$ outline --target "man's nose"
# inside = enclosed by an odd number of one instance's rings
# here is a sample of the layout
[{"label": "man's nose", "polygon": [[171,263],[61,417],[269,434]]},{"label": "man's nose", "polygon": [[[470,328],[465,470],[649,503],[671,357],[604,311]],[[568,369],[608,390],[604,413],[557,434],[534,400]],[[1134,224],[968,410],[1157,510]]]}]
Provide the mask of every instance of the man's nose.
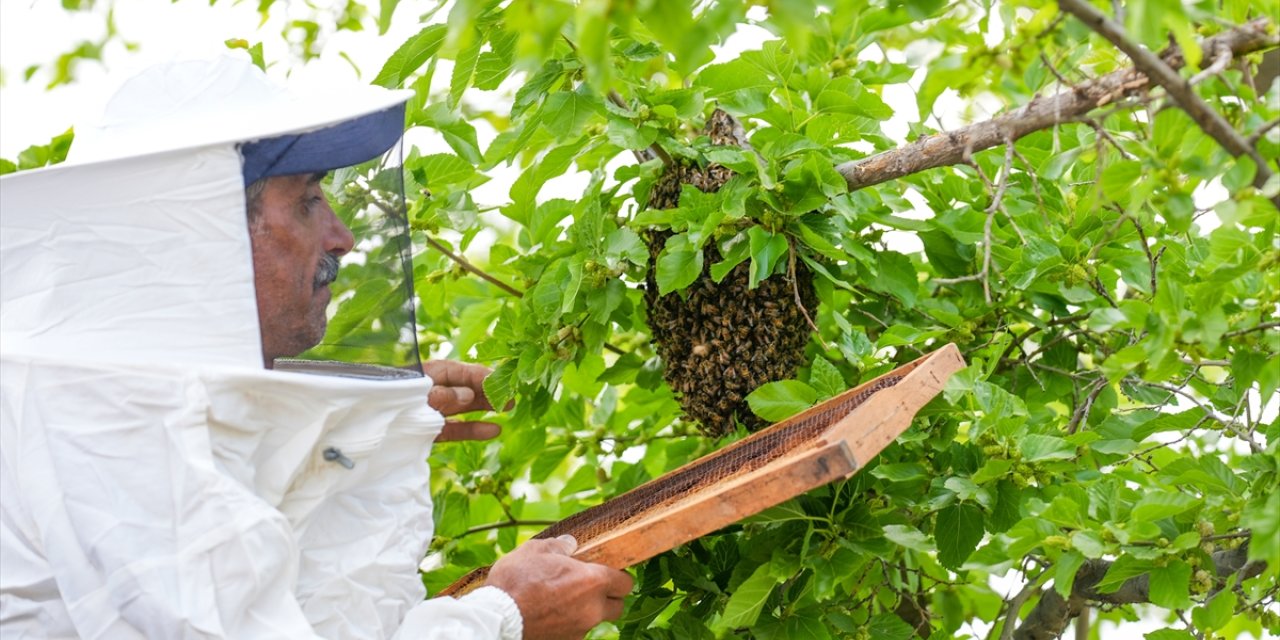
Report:
[{"label": "man's nose", "polygon": [[339,256],[344,255],[353,249],[354,243],[354,238],[353,234],[337,215],[331,206],[326,202],[327,215],[329,219],[326,231],[325,244],[325,251]]}]

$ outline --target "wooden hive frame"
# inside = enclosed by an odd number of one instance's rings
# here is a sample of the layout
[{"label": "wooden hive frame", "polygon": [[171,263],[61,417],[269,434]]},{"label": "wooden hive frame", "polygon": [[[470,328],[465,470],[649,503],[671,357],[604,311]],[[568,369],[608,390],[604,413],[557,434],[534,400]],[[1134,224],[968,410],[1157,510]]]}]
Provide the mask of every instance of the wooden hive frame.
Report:
[{"label": "wooden hive frame", "polygon": [[[941,391],[948,377],[966,365],[956,346],[951,343],[918,359],[601,504],[563,520],[534,537],[545,538],[571,533],[579,540],[576,558],[621,570],[734,523],[822,485],[852,476],[907,428],[918,411]],[[484,584],[487,568],[472,571],[437,595],[458,596]]]}]

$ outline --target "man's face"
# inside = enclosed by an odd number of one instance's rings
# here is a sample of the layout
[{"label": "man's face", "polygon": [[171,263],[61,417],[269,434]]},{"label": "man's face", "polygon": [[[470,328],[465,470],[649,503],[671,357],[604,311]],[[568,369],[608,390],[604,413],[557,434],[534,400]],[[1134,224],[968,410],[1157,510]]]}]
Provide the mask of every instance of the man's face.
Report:
[{"label": "man's face", "polygon": [[319,343],[323,338],[327,322],[326,309],[331,296],[328,285],[336,278],[338,258],[352,249],[354,236],[333,212],[320,185],[324,173],[269,177],[261,194],[251,206],[249,222],[253,257],[257,303],[265,364],[269,368],[275,358],[295,356]]}]

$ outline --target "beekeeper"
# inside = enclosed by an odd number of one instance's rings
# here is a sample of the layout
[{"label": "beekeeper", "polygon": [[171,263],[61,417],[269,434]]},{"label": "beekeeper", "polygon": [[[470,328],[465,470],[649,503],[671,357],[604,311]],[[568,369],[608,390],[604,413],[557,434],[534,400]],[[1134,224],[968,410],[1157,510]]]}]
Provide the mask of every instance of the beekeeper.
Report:
[{"label": "beekeeper", "polygon": [[399,154],[407,93],[362,86],[308,93],[284,89],[246,62],[227,58],[154,67],[124,84],[97,125],[79,128],[69,163],[0,179],[0,638],[578,638],[599,621],[617,617],[632,582],[625,573],[571,559],[572,539],[532,541],[497,562],[485,587],[457,599],[427,599],[417,571],[433,532],[427,459],[433,440],[493,435],[488,424],[446,424],[426,398],[448,413],[484,407],[480,370],[459,364],[427,363],[441,385],[434,390],[417,359]]}]

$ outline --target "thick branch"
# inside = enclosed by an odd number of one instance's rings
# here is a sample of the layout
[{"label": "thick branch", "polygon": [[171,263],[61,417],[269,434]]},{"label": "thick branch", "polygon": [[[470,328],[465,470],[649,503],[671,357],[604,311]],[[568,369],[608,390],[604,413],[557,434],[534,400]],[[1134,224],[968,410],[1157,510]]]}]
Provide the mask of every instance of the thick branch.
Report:
[{"label": "thick branch", "polygon": [[[1059,6],[1065,11],[1071,13],[1126,54],[1133,62],[1137,70],[1165,89],[1173,99],[1197,124],[1201,129],[1235,157],[1248,156],[1257,164],[1253,184],[1261,190],[1273,174],[1267,163],[1256,149],[1221,115],[1196,94],[1189,82],[1181,77],[1175,69],[1159,56],[1128,38],[1123,27],[1084,0],[1059,0]],[[1205,53],[1222,62],[1212,66],[1225,68],[1229,50],[1219,47],[1212,47],[1206,42]],[[1272,200],[1280,207],[1280,195]]]},{"label": "thick branch", "polygon": [[[1016,640],[1054,640],[1060,636],[1075,617],[1091,604],[1122,605],[1149,602],[1149,573],[1129,579],[1117,590],[1111,593],[1099,593],[1096,588],[1111,566],[1111,562],[1103,560],[1088,560],[1077,572],[1069,599],[1064,599],[1053,589],[1045,590],[1039,601],[1012,636]],[[1222,579],[1237,572],[1241,580],[1259,575],[1265,568],[1265,562],[1248,562],[1246,549],[1243,545],[1237,548],[1219,551],[1212,554],[1216,574]]]},{"label": "thick branch", "polygon": [[[852,191],[933,168],[964,163],[972,154],[1059,124],[1073,121],[1092,110],[1130,94],[1147,90],[1151,85],[1150,79],[1134,68],[1126,68],[1078,85],[1048,98],[1036,98],[1026,105],[1007,114],[953,131],[928,136],[903,147],[837,166]],[[1268,18],[1261,18],[1206,39],[1201,45],[1206,52],[1228,51],[1237,56],[1279,45],[1280,37],[1267,33],[1272,23]],[[1170,67],[1177,69],[1185,64],[1179,49],[1172,47],[1161,56]]]}]

